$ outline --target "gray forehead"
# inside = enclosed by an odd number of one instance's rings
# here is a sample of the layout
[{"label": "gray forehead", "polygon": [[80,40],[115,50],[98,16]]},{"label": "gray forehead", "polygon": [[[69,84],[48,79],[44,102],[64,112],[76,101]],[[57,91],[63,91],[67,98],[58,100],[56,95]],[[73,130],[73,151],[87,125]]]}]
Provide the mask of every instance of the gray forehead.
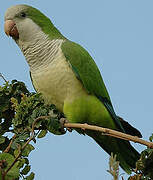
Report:
[{"label": "gray forehead", "polygon": [[6,10],[4,18],[5,18],[5,20],[9,19],[13,19],[14,18],[16,14],[20,13],[22,11],[26,10],[29,6],[22,4],[20,5],[16,5],[11,7]]}]

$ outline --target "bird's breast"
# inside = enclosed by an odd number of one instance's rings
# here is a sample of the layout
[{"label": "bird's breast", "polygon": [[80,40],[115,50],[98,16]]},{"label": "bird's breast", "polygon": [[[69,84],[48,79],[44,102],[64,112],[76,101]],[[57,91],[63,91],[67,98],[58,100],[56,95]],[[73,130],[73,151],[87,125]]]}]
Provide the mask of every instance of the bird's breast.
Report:
[{"label": "bird's breast", "polygon": [[36,90],[42,94],[46,102],[46,103],[50,103],[55,104],[57,108],[61,111],[63,111],[64,102],[67,100],[70,101],[85,93],[86,93],[81,83],[76,77],[68,63],[65,58],[62,52],[61,52],[48,66],[42,67],[36,71],[31,73],[33,84]]}]

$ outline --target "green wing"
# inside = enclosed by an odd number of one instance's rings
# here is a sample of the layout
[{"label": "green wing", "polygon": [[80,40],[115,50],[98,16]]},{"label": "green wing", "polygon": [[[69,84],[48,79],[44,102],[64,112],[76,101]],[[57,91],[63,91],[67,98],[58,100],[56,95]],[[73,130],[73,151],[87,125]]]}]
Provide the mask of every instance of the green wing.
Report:
[{"label": "green wing", "polygon": [[64,54],[68,62],[71,66],[76,76],[82,83],[85,88],[89,94],[92,94],[99,98],[101,101],[105,106],[109,112],[119,128],[120,130],[121,128],[124,133],[124,130],[120,122],[113,109],[110,98],[102,78],[99,70],[97,66],[92,58],[89,54],[84,48],[77,44],[73,42],[66,40],[62,45],[62,51]]}]

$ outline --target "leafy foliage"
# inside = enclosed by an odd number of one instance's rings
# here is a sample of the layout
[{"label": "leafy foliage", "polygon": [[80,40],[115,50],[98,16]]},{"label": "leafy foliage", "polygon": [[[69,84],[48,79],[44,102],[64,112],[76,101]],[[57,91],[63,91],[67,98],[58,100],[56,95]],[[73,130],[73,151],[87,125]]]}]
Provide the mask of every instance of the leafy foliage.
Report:
[{"label": "leafy foliage", "polygon": [[36,143],[36,137],[42,138],[49,132],[60,135],[64,133],[64,132],[59,121],[60,118],[64,117],[62,113],[58,112],[54,105],[48,105],[44,104],[44,101],[40,94],[34,93],[30,93],[27,89],[24,83],[14,80],[11,83],[7,82],[2,86],[0,86],[0,179],[13,179],[18,180],[21,176],[23,179],[30,180],[34,179],[34,173],[32,172],[28,175],[29,171],[30,173],[31,166],[29,163],[28,157],[31,151],[34,150],[34,146],[28,143],[32,140]]},{"label": "leafy foliage", "polygon": [[[7,170],[8,168],[13,162],[15,158],[10,154],[8,153],[1,153],[0,156],[1,167],[3,171]],[[4,179],[8,179],[8,180],[12,178],[17,178],[19,175],[19,170],[18,163],[16,163],[6,175],[6,178]],[[2,173],[0,173],[0,179],[2,179]]]},{"label": "leafy foliage", "polygon": [[[127,179],[130,180],[152,180],[153,178],[153,149],[151,149],[147,148],[147,149],[141,152],[141,154],[140,158],[136,163],[136,169],[134,175],[131,176]],[[119,175],[119,161],[116,160],[116,155],[111,154],[110,158],[109,159],[109,170],[106,171],[108,172],[112,175],[114,180],[119,180],[119,178],[121,175]],[[124,180],[124,177],[122,176],[122,180]],[[151,139],[151,138],[152,137],[148,138]]]},{"label": "leafy foliage", "polygon": [[142,175],[141,178],[142,179],[150,180],[153,179],[153,149],[150,149],[148,148],[142,152],[141,155],[140,160],[138,160],[137,165],[137,167],[138,173]]},{"label": "leafy foliage", "polygon": [[[140,158],[136,163],[136,174],[134,176],[130,176],[129,179],[130,180],[152,180],[153,178],[153,149],[148,148],[146,149],[143,151],[142,150]],[[149,139],[152,143],[153,138],[153,134],[152,137],[151,135]]]}]

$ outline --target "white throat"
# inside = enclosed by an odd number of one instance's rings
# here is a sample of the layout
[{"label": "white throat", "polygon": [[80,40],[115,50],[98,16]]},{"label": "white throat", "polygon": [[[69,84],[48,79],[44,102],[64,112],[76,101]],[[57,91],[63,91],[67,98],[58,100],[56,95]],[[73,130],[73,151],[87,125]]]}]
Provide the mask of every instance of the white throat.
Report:
[{"label": "white throat", "polygon": [[24,38],[26,36],[19,38],[16,42],[20,48],[26,58],[27,61],[30,67],[30,71],[35,71],[49,65],[49,63],[53,61],[54,59],[58,54],[58,52],[64,40],[62,39],[56,39],[50,40],[49,36],[44,33],[33,21],[29,20],[28,19],[29,27],[33,27],[29,29],[28,34],[30,37],[27,42]]}]

